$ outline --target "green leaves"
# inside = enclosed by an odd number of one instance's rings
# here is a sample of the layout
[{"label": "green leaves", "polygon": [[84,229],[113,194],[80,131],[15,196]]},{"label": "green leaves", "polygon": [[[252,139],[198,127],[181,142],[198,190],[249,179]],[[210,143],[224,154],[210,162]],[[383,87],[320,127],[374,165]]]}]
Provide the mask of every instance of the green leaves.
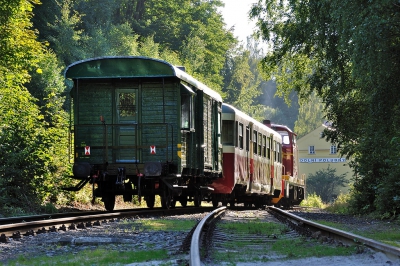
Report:
[{"label": "green leaves", "polygon": [[[264,0],[252,9],[252,16],[258,18],[262,36],[272,44],[273,50],[263,59],[263,69],[268,77],[276,78],[278,89],[278,93],[287,97],[292,90],[297,91],[300,98],[306,99],[314,90],[324,103],[327,119],[332,122],[335,129],[327,134],[327,140],[335,142],[341,146],[341,153],[347,156],[353,156],[355,173],[359,176],[355,185],[356,205],[361,204],[356,209],[362,210],[366,205],[368,210],[383,209],[382,199],[393,182],[385,181],[390,172],[396,173],[400,170],[398,164],[388,164],[384,162],[397,160],[398,154],[391,152],[392,147],[388,144],[393,136],[399,136],[399,114],[400,98],[397,96],[400,88],[400,82],[398,78],[400,57],[400,7],[389,0],[373,2],[358,1],[322,0],[303,1],[299,0],[286,1]],[[397,206],[393,211],[398,213],[400,207],[392,202],[391,206]]]},{"label": "green leaves", "polygon": [[339,175],[336,174],[336,168],[332,168],[328,164],[328,168],[316,171],[315,174],[310,174],[307,178],[307,186],[308,194],[312,194],[314,193],[319,196],[320,196],[323,202],[327,203],[335,199],[339,193],[341,187],[345,187],[349,182],[349,180],[346,180],[346,173]]}]

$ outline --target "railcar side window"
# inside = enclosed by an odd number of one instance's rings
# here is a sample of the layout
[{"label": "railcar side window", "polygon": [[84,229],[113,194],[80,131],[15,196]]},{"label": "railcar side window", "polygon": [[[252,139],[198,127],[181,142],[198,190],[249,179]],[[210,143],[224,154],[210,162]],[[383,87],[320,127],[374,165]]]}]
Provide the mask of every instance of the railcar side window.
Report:
[{"label": "railcar side window", "polygon": [[281,153],[282,155],[281,150],[281,144],[279,143],[277,143],[277,148],[276,146],[277,154],[277,162],[282,162],[282,158]]},{"label": "railcar side window", "polygon": [[262,144],[262,135],[260,132],[258,135],[258,155],[261,156],[261,154],[262,148],[261,150]]},{"label": "railcar side window", "polygon": [[242,149],[243,149],[243,124],[239,123],[238,131],[239,141],[239,148]]},{"label": "railcar side window", "polygon": [[193,103],[192,102],[192,96],[188,94],[182,94],[181,99],[181,128],[185,130],[190,130],[193,126],[193,117],[192,112],[193,114],[192,107]]},{"label": "railcar side window", "polygon": [[263,135],[262,146],[263,146],[262,150],[262,154],[265,159],[267,153],[266,148],[266,137],[267,136]]},{"label": "railcar side window", "polygon": [[269,136],[267,139],[267,155],[268,159],[271,159],[271,139]]},{"label": "railcar side window", "polygon": [[234,145],[234,121],[230,120],[223,120],[222,125],[222,144],[225,145]]},{"label": "railcar side window", "polygon": [[[218,126],[217,124],[218,130],[218,143],[220,146],[222,139],[221,141],[222,136],[221,132],[222,128],[222,118],[221,111],[218,107],[218,121],[217,119]],[[232,144],[233,146],[233,142],[232,140]],[[233,137],[232,138],[233,140]]]},{"label": "railcar side window", "polygon": [[246,127],[246,148],[245,146],[247,152],[248,150],[249,152],[250,144],[250,128],[248,127]]},{"label": "railcar side window", "polygon": [[254,130],[253,133],[253,153],[256,154],[257,154],[257,141],[258,143],[257,138],[257,131]]}]

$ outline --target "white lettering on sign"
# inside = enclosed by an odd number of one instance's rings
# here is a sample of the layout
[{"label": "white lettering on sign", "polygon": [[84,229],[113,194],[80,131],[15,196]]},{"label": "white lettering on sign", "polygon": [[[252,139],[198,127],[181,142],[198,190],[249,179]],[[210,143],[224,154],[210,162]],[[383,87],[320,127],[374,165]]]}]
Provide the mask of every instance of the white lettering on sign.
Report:
[{"label": "white lettering on sign", "polygon": [[300,163],[342,163],[346,162],[346,158],[300,158]]}]

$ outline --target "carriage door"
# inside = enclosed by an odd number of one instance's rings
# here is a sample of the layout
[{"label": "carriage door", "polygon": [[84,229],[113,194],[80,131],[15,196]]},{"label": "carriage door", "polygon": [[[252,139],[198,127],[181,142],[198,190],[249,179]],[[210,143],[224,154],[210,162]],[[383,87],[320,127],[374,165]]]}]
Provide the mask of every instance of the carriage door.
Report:
[{"label": "carriage door", "polygon": [[137,107],[137,89],[116,89],[116,111],[115,140],[115,144],[116,148],[114,150],[115,158],[117,163],[129,162],[131,163],[135,162],[139,159],[137,153],[136,147],[137,131]]}]

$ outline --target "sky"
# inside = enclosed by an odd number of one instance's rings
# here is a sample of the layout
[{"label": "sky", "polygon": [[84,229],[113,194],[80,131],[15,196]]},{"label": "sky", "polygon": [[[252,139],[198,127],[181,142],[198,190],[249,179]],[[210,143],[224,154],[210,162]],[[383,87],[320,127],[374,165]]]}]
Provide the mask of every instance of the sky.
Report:
[{"label": "sky", "polygon": [[247,36],[251,35],[255,26],[255,21],[251,22],[248,18],[248,13],[253,3],[257,3],[257,0],[221,0],[225,3],[225,7],[221,11],[228,29],[235,25],[234,35],[241,41],[245,43]]}]

